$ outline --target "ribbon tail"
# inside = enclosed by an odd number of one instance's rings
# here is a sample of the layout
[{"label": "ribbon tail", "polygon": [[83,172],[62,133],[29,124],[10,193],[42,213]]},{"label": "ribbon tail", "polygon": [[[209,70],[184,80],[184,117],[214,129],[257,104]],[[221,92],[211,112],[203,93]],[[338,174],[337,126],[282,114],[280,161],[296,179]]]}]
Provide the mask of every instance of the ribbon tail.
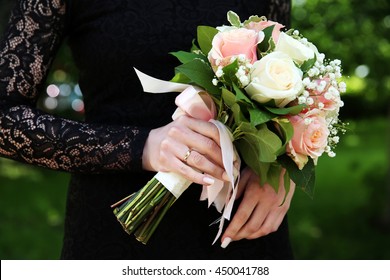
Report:
[{"label": "ribbon tail", "polygon": [[214,245],[215,243],[219,238],[222,233],[223,228],[224,224],[224,220],[222,217],[220,220],[219,229],[215,238],[212,244]]},{"label": "ribbon tail", "polygon": [[[240,159],[233,145],[233,138],[230,132],[225,125],[218,121],[214,120],[210,120],[218,129],[220,137],[220,142],[222,153],[223,164],[226,172],[229,178],[229,182],[225,182],[222,188],[213,188],[213,186],[208,187],[207,192],[207,196],[209,200],[209,205],[213,203],[219,212],[223,212],[219,222],[219,229],[213,243],[214,244],[222,234],[223,227],[225,220],[230,220],[231,214],[236,196],[237,192],[237,186],[239,181]],[[206,195],[202,194],[202,198]]]},{"label": "ribbon tail", "polygon": [[145,92],[154,93],[178,92],[180,92],[186,89],[189,85],[187,84],[178,83],[161,80],[150,76],[142,72],[135,68],[134,69],[138,77]]}]

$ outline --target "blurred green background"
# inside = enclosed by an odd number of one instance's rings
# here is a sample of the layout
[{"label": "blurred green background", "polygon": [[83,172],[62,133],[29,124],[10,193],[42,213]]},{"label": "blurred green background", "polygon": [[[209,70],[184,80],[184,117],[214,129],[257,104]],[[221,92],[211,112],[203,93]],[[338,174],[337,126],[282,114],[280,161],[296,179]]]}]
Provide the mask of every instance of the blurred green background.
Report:
[{"label": "blurred green background", "polygon": [[[319,161],[315,193],[313,200],[297,189],[289,214],[290,229],[294,251],[297,259],[390,259],[390,170],[389,165],[390,151],[389,147],[390,123],[390,5],[388,0],[365,1],[351,0],[293,0],[292,26],[300,31],[331,59],[339,58],[342,62],[348,90],[344,97],[345,105],[340,118],[350,124],[349,129],[336,150],[337,156],[333,159],[322,157]],[[0,158],[0,259],[58,259],[61,247],[68,174],[32,167]],[[60,90],[59,94],[42,94],[40,105],[48,111],[74,118],[81,118],[83,108],[82,97],[76,83],[77,75],[68,49],[65,44],[60,51],[49,77],[48,84],[55,84]],[[14,0],[0,0],[0,31],[4,30]]]}]

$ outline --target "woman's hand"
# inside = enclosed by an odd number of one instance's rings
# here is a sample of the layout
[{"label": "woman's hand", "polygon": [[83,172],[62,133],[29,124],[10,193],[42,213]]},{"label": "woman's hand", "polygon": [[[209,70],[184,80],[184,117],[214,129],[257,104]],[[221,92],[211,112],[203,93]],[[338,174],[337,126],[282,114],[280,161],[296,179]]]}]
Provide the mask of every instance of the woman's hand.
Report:
[{"label": "woman's hand", "polygon": [[223,249],[232,241],[243,239],[255,239],[273,232],[278,229],[289,208],[292,197],[295,190],[295,185],[291,180],[290,189],[285,199],[286,191],[284,185],[284,171],[281,173],[278,194],[268,183],[261,187],[259,178],[250,168],[246,168],[242,171],[238,189],[237,198],[243,195],[241,202],[229,225],[221,238]]},{"label": "woman's hand", "polygon": [[182,116],[167,125],[153,130],[151,130],[144,147],[143,156],[143,168],[146,170],[155,171],[174,172],[181,175],[191,181],[198,184],[205,185],[209,185],[213,183],[213,179],[209,176],[224,180],[228,179],[223,167],[221,150],[219,144],[219,135],[218,130],[214,124],[187,116]]}]

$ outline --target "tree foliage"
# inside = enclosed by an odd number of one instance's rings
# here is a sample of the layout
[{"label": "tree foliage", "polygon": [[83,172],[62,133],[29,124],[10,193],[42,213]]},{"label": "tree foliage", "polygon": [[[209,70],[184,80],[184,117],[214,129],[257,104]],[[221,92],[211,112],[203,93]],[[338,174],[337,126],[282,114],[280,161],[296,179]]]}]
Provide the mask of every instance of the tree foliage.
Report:
[{"label": "tree foliage", "polygon": [[372,115],[384,114],[386,112],[390,96],[390,73],[389,69],[390,61],[390,2],[386,0],[367,1],[353,0],[293,0],[293,26],[297,28],[319,47],[320,51],[324,52],[330,59],[338,58],[342,60],[344,73],[348,87],[348,94],[344,97],[346,106],[344,112],[350,117],[368,117]]}]

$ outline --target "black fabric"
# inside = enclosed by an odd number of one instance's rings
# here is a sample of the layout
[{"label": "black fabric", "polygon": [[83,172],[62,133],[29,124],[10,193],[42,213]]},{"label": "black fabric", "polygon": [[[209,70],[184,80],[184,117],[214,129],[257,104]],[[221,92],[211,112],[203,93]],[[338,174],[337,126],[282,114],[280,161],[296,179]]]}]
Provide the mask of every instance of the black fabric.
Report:
[{"label": "black fabric", "polygon": [[[255,1],[251,0],[145,0],[141,1],[121,0],[18,0],[7,29],[0,43],[0,155],[24,162],[72,173],[67,202],[64,242],[61,258],[68,259],[286,259],[292,258],[286,219],[277,232],[256,240],[234,242],[226,249],[221,249],[218,243],[211,245],[218,226],[208,226],[220,215],[212,208],[208,209],[205,202],[199,202],[200,186],[192,185],[171,208],[148,245],[143,245],[124,232],[112,213],[110,205],[144,185],[154,173],[142,171],[142,149],[150,129],[169,123],[175,107],[174,103],[175,93],[169,93],[156,95],[144,93],[132,67],[158,78],[171,79],[177,61],[167,53],[179,50],[189,50],[198,25],[216,26],[225,23],[227,10],[235,10],[243,20],[254,14],[265,15],[270,19],[288,24],[290,1],[284,0]],[[36,109],[35,104],[43,85],[49,68],[58,48],[67,37],[81,75],[79,82],[85,102],[85,122],[78,122],[53,116]]]}]

